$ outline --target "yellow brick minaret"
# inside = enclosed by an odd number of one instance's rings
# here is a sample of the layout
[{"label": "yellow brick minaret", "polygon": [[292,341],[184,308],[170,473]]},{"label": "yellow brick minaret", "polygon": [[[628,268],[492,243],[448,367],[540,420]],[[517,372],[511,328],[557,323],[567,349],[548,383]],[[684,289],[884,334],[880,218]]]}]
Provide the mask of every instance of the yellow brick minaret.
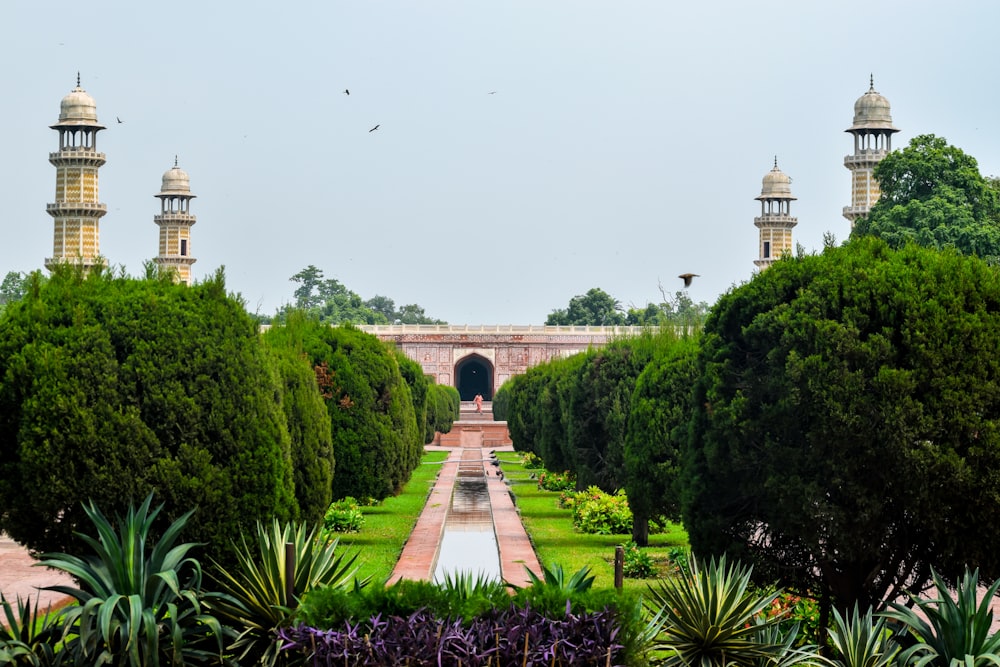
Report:
[{"label": "yellow brick minaret", "polygon": [[173,271],[177,281],[190,285],[192,281],[191,274],[191,267],[196,260],[191,255],[191,228],[196,222],[196,217],[190,214],[190,201],[196,196],[191,193],[188,173],[179,168],[175,157],[175,166],[163,174],[161,191],[155,196],[161,200],[161,214],[154,216],[154,221],[159,227],[159,254],[154,260],[161,268]]},{"label": "yellow brick minaret", "polygon": [[50,270],[57,264],[73,264],[88,269],[104,262],[100,255],[99,236],[99,221],[107,212],[106,206],[98,201],[98,170],[106,161],[105,155],[96,150],[96,133],[106,128],[98,123],[95,101],[81,87],[78,73],[76,87],[62,99],[58,123],[49,126],[59,132],[59,152],[49,153],[49,162],[57,168],[55,202],[47,205],[47,212],[54,220],[53,256],[45,259],[45,266]]},{"label": "yellow brick minaret", "polygon": [[797,218],[790,216],[790,202],[796,199],[792,196],[790,187],[791,179],[778,168],[776,157],[771,171],[763,177],[761,194],[755,199],[761,202],[761,215],[754,218],[754,224],[759,230],[759,258],[753,261],[762,271],[784,255],[793,253],[792,230],[797,224]]},{"label": "yellow brick minaret", "polygon": [[870,80],[870,89],[854,103],[854,123],[845,131],[854,135],[854,154],[844,157],[844,165],[852,173],[852,196],[851,205],[843,208],[843,214],[851,223],[852,230],[857,219],[866,215],[880,197],[880,188],[872,173],[877,163],[891,151],[891,135],[899,130],[892,125],[889,101],[874,90],[873,75]]}]

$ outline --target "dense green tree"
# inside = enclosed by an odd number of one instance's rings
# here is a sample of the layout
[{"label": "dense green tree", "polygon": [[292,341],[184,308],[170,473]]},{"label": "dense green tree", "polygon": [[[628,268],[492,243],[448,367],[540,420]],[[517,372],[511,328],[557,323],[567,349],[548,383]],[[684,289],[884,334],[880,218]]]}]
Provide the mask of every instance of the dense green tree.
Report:
[{"label": "dense green tree", "polygon": [[624,454],[625,464],[625,488],[633,514],[633,540],[642,547],[648,544],[649,520],[660,517],[679,520],[681,503],[679,487],[682,449],[687,440],[692,411],[693,385],[697,377],[696,357],[698,348],[696,339],[691,337],[669,342],[664,338],[653,358],[638,377],[632,396]]},{"label": "dense green tree", "polygon": [[270,327],[262,338],[275,356],[278,372],[284,386],[281,403],[285,415],[290,437],[296,500],[299,508],[299,519],[311,523],[319,523],[331,502],[332,479],[335,472],[335,461],[332,443],[330,419],[311,363],[304,349],[303,336],[306,325],[304,312],[293,313],[284,326]]},{"label": "dense green tree", "polygon": [[624,325],[626,316],[620,303],[600,288],[592,288],[586,294],[573,297],[566,309],[558,309],[551,312],[546,320],[545,325],[580,325],[603,326]]},{"label": "dense green tree", "polygon": [[7,304],[20,300],[24,295],[27,281],[27,277],[23,273],[11,271],[6,274],[0,286],[0,313]]},{"label": "dense green tree", "polygon": [[1000,575],[1000,400],[1000,284],[999,274],[980,259],[913,246],[896,252],[876,239],[859,239],[817,255],[783,260],[720,298],[704,327],[691,435],[684,465],[684,520],[695,552],[704,557],[725,552],[753,563],[755,576],[802,591],[811,590],[839,607],[878,605],[899,595],[903,589],[920,590],[930,579],[930,567],[958,575],[966,565],[978,568],[987,581]]},{"label": "dense green tree", "polygon": [[419,457],[419,450],[415,451],[416,420],[410,390],[402,376],[395,356],[380,340],[349,325],[333,327],[312,319],[306,322],[303,344],[316,373],[317,381],[330,415],[332,438],[337,469],[333,479],[332,492],[334,500],[346,497],[382,499],[396,492],[409,477]]},{"label": "dense green tree", "polygon": [[395,356],[402,376],[409,388],[413,404],[415,419],[415,427],[412,433],[408,435],[412,442],[412,455],[414,459],[407,464],[411,468],[417,464],[422,453],[424,444],[429,441],[424,439],[426,430],[428,392],[430,384],[429,378],[424,374],[423,367],[396,347],[389,346]]},{"label": "dense green tree", "polygon": [[165,507],[161,518],[170,521],[197,507],[186,529],[186,538],[205,543],[210,554],[226,561],[225,553],[244,525],[273,516],[289,518],[295,513],[289,436],[280,403],[282,387],[272,358],[260,341],[257,326],[240,303],[226,294],[222,272],[194,287],[174,284],[170,279],[134,280],[95,268],[86,277],[69,267],[60,267],[44,282],[38,273],[31,276],[23,299],[9,306],[0,322],[0,521],[0,528],[34,551],[76,552],[81,546],[74,532],[88,525],[82,504],[91,499],[104,513],[124,512],[128,505],[155,490]]},{"label": "dense green tree", "polygon": [[858,220],[851,237],[873,236],[883,239],[892,247],[899,248],[910,242],[939,249],[953,247],[963,253],[988,258],[994,263],[1000,257],[1000,196],[991,181],[980,174],[976,160],[942,138],[931,135],[921,135],[912,139],[908,147],[888,154],[876,167],[874,173],[881,190],[881,197],[865,218]]},{"label": "dense green tree", "polygon": [[445,433],[450,432],[454,423],[460,416],[460,396],[458,390],[454,387],[432,383],[428,388],[428,397],[427,402],[428,410],[427,421],[425,427],[425,443],[434,442],[435,433]]},{"label": "dense green tree", "polygon": [[596,485],[607,492],[612,493],[623,488],[625,483],[624,450],[632,393],[639,375],[652,358],[658,344],[658,337],[644,331],[641,335],[613,341],[589,355],[577,372],[569,397],[569,411],[566,417],[568,457],[577,476],[578,489]]},{"label": "dense green tree", "polygon": [[387,323],[394,323],[396,319],[396,315],[395,304],[393,300],[385,296],[377,295],[365,301],[364,305],[376,313],[382,315]]},{"label": "dense green tree", "polygon": [[628,308],[625,324],[631,326],[671,326],[697,327],[702,325],[709,310],[709,305],[705,302],[696,303],[691,299],[686,290],[677,291],[673,296],[668,295],[661,285],[660,290],[663,299],[657,304],[649,303],[643,308]]}]

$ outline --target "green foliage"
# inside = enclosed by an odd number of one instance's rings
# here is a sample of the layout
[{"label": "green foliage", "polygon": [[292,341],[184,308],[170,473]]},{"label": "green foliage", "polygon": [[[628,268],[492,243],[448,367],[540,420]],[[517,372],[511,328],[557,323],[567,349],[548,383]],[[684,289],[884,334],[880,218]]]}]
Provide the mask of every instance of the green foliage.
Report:
[{"label": "green foliage", "polygon": [[428,389],[427,407],[428,411],[425,435],[425,443],[433,442],[435,433],[445,433],[450,432],[455,421],[459,420],[460,408],[460,396],[458,391],[455,387],[431,384]]},{"label": "green foliage", "polygon": [[28,279],[23,273],[11,271],[5,275],[3,280],[0,284],[0,313],[6,305],[20,300],[24,295],[26,291],[28,283]]},{"label": "green foliage", "polygon": [[187,522],[187,537],[220,551],[239,534],[241,524],[261,516],[291,517],[296,510],[289,435],[281,406],[282,386],[271,355],[261,342],[257,326],[238,300],[227,296],[222,273],[191,288],[168,279],[135,280],[95,269],[86,276],[70,267],[58,267],[44,283],[34,274],[23,299],[8,306],[0,323],[0,430],[0,528],[34,551],[79,552],[84,546],[72,531],[89,523],[83,508],[88,499],[105,512],[122,512],[132,498],[142,498],[155,489],[164,506],[161,524],[180,517],[193,505],[201,510]]},{"label": "green foliage", "polygon": [[323,271],[312,264],[290,277],[290,281],[299,284],[293,292],[294,304],[283,307],[276,315],[275,322],[282,323],[296,309],[303,310],[320,321],[331,324],[349,323],[360,324],[445,324],[445,322],[427,317],[423,308],[415,304],[409,304],[396,309],[392,299],[378,295],[366,301],[335,279],[324,279]]},{"label": "green foliage", "polygon": [[633,539],[641,546],[647,545],[650,521],[661,515],[677,521],[681,513],[680,487],[682,450],[687,440],[691,413],[694,383],[697,378],[697,340],[692,337],[671,340],[665,335],[652,360],[638,376],[631,399],[628,427],[624,448],[625,479],[624,485],[634,517],[632,531]]},{"label": "green foliage", "polygon": [[42,565],[72,574],[80,587],[60,585],[45,588],[73,597],[78,603],[60,610],[65,643],[60,650],[76,665],[114,664],[138,667],[219,663],[222,659],[225,638],[220,621],[205,611],[206,604],[219,599],[216,595],[202,592],[202,570],[197,560],[189,556],[193,543],[175,544],[193,511],[172,522],[155,545],[150,542],[154,521],[163,506],[150,510],[151,493],[138,508],[130,507],[126,515],[117,517],[117,529],[92,502],[84,507],[99,536],[80,535],[93,552],[88,558],[50,552],[41,557]]},{"label": "green foliage", "polygon": [[305,324],[304,316],[300,313],[290,317],[285,326],[269,328],[262,338],[275,357],[278,372],[284,387],[281,403],[289,432],[295,494],[301,520],[312,523],[320,521],[331,500],[331,487],[335,466],[329,417],[314,372],[303,347],[302,335]]},{"label": "green foliage", "polygon": [[544,463],[541,458],[532,452],[526,452],[521,455],[521,464],[527,469],[540,469],[544,468]]},{"label": "green foliage", "polygon": [[422,450],[424,444],[431,441],[425,438],[427,419],[427,404],[430,381],[424,374],[422,366],[417,362],[407,357],[404,353],[393,346],[389,346],[399,366],[401,376],[409,388],[415,417],[415,428],[411,436],[413,440],[413,450],[419,454]]},{"label": "green foliage", "polygon": [[608,535],[615,534],[627,534],[631,531],[633,517],[623,490],[613,494],[608,494],[593,485],[584,491],[577,494],[573,507],[573,522],[575,527],[583,533]]},{"label": "green foliage", "polygon": [[567,308],[552,311],[546,319],[545,325],[575,325],[606,326],[623,325],[626,318],[621,303],[599,288],[592,288],[584,295],[579,295],[572,297]]},{"label": "green foliage", "polygon": [[858,239],[817,256],[785,259],[721,298],[706,323],[701,345],[690,446],[686,453],[684,522],[696,554],[727,553],[753,563],[755,577],[798,591],[814,591],[840,609],[878,607],[904,589],[921,590],[929,577],[928,565],[956,570],[971,562],[991,579],[1000,576],[1000,554],[990,546],[1000,541],[1000,528],[993,519],[1000,510],[1000,489],[993,483],[1000,471],[1000,276],[981,259],[913,246],[895,252],[876,239]]},{"label": "green foliage", "polygon": [[333,327],[309,319],[303,329],[303,344],[313,366],[330,419],[333,446],[337,467],[332,484],[332,498],[337,499],[346,497],[383,499],[399,490],[419,461],[422,449],[416,436],[416,421],[411,393],[401,374],[394,354],[378,339],[348,325]]},{"label": "green foliage", "polygon": [[917,642],[900,655],[900,663],[918,666],[949,667],[956,665],[975,667],[1000,664],[1000,633],[992,633],[993,612],[991,608],[1000,585],[999,579],[980,594],[979,571],[967,569],[953,590],[936,571],[932,571],[935,597],[930,599],[910,594],[911,608],[895,602],[890,603],[891,610],[883,612],[882,616],[902,624]]},{"label": "green foliage", "polygon": [[629,540],[623,544],[624,552],[623,573],[626,578],[634,578],[645,579],[655,575],[655,568],[651,559],[647,553],[643,551],[634,541]]},{"label": "green foliage", "polygon": [[561,473],[556,473],[548,471],[544,471],[538,474],[537,483],[538,488],[550,491],[566,491],[575,489],[576,483],[575,475],[569,471],[565,471]]},{"label": "green foliage", "polygon": [[869,235],[881,238],[894,248],[900,248],[911,242],[938,249],[954,248],[963,253],[988,258],[995,263],[1000,257],[1000,198],[996,189],[980,174],[976,160],[956,147],[948,145],[945,139],[931,135],[921,135],[912,139],[908,147],[888,154],[876,167],[874,174],[881,188],[881,198],[872,208],[867,217],[858,221],[852,233],[852,238]]},{"label": "green foliage", "polygon": [[[237,566],[230,570],[217,563],[218,573],[212,575],[223,595],[211,601],[211,608],[218,618],[239,629],[238,637],[227,648],[235,653],[242,664],[271,665],[284,664],[273,633],[275,629],[289,621],[298,605],[298,597],[318,588],[344,588],[362,586],[367,583],[354,580],[356,554],[349,558],[337,553],[338,541],[321,539],[317,528],[308,529],[305,523],[291,524],[274,520],[268,525],[256,524],[256,544],[249,544],[244,536],[235,545]],[[294,563],[292,586],[293,596],[289,597],[287,574],[286,547],[289,543],[293,545]]]},{"label": "green foliage", "polygon": [[[609,492],[623,488],[626,475],[624,457],[625,446],[632,395],[638,377],[665,342],[673,340],[673,332],[668,330],[659,334],[644,332],[636,336],[613,341],[601,349],[587,356],[576,372],[569,394],[568,410],[563,417],[566,428],[566,446],[571,463],[569,468],[576,473],[579,487],[595,485]],[[547,462],[553,463],[542,453]]]},{"label": "green foliage", "polygon": [[32,606],[30,598],[24,601],[18,596],[13,606],[0,592],[0,609],[3,613],[0,617],[0,665],[10,665],[20,667],[45,667],[58,664],[56,648],[61,636],[61,618],[50,607],[40,615],[38,605],[39,597]]},{"label": "green foliage", "polygon": [[647,604],[654,619],[652,623],[656,629],[656,649],[668,653],[661,664],[672,666],[728,667],[733,664],[746,665],[779,658],[786,648],[776,642],[760,642],[760,632],[780,622],[780,618],[766,618],[763,613],[778,594],[757,595],[750,586],[750,568],[735,564],[727,564],[725,557],[711,561],[705,569],[693,559],[689,574],[659,581],[656,586],[651,586]]},{"label": "green foliage", "polygon": [[833,663],[841,667],[889,667],[896,663],[900,648],[886,627],[885,619],[874,620],[871,608],[862,616],[855,605],[850,616],[843,617],[838,610],[833,609],[833,626],[829,630],[830,643],[834,653]]},{"label": "green foliage", "polygon": [[591,575],[589,566],[582,568],[567,579],[561,564],[556,563],[549,567],[542,566],[544,576],[540,577],[530,569],[525,568],[531,587],[552,589],[561,593],[569,594],[587,591],[592,587],[595,577]]},{"label": "green foliage", "polygon": [[709,310],[709,304],[705,302],[695,303],[691,299],[686,289],[675,292],[673,296],[669,296],[660,284],[662,301],[656,304],[649,303],[643,308],[628,308],[625,324],[631,326],[691,327],[696,328],[702,325]]},{"label": "green foliage", "polygon": [[331,504],[324,516],[323,526],[326,531],[339,533],[360,531],[364,525],[364,515],[358,502],[355,498],[348,496]]}]

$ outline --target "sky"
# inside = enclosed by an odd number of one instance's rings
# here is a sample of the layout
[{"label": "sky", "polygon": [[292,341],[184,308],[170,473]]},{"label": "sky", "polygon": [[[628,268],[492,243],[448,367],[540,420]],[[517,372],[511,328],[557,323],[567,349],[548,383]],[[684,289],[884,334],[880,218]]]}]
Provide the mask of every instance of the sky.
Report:
[{"label": "sky", "polygon": [[774,164],[792,178],[794,241],[810,251],[821,249],[825,231],[844,241],[851,228],[840,212],[850,203],[850,174],[842,162],[852,150],[853,103],[873,85],[891,103],[897,149],[919,134],[936,133],[978,160],[983,175],[1000,175],[999,3],[991,1],[843,0],[836,2],[705,0],[697,3],[662,0],[338,0],[274,2],[207,0],[147,3],[130,0],[4,0],[0,5],[0,89],[5,93],[0,195],[4,203],[0,272],[38,270],[52,253],[53,224],[44,207],[54,199],[55,172],[47,153],[58,150],[58,104],[80,82],[96,102],[102,130],[96,146],[108,159],[100,171],[101,251],[110,264],[136,276],[157,252],[160,179],[175,161],[191,176],[194,276],[199,281],[224,267],[227,287],[252,311],[268,316],[293,299],[293,275],[312,264],[367,299],[380,294],[453,324],[543,324],[549,313],[597,286],[627,306],[640,307],[683,289],[678,273],[696,273],[687,295],[707,303],[754,277],[761,180]]}]

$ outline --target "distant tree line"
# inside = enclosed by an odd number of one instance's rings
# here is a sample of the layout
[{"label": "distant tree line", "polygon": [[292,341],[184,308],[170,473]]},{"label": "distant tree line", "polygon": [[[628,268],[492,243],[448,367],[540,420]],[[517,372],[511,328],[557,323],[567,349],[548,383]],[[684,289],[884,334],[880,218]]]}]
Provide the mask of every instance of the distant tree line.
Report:
[{"label": "distant tree line", "polygon": [[320,520],[331,501],[348,495],[377,501],[398,491],[418,462],[423,445],[458,418],[458,391],[431,384],[416,364],[382,342],[349,326],[331,327],[305,312],[289,313],[285,326],[272,326],[263,336],[239,299],[227,294],[222,271],[195,286],[178,285],[150,265],[142,280],[99,268],[86,275],[71,267],[57,267],[49,278],[37,272],[26,277],[0,315],[0,529],[35,552],[75,550],[79,528],[86,525],[81,503],[91,500],[109,516],[153,492],[165,505],[161,521],[172,521],[194,506],[199,508],[188,524],[186,538],[207,544],[209,555],[226,564],[231,542],[258,519]]},{"label": "distant tree line", "polygon": [[643,308],[631,306],[627,309],[616,299],[600,288],[591,288],[586,294],[573,297],[566,308],[553,310],[545,321],[545,325],[606,326],[697,326],[702,323],[709,309],[709,305],[704,302],[696,303],[691,300],[686,290],[677,292],[671,297],[660,284],[662,299],[659,303],[648,302]]}]

